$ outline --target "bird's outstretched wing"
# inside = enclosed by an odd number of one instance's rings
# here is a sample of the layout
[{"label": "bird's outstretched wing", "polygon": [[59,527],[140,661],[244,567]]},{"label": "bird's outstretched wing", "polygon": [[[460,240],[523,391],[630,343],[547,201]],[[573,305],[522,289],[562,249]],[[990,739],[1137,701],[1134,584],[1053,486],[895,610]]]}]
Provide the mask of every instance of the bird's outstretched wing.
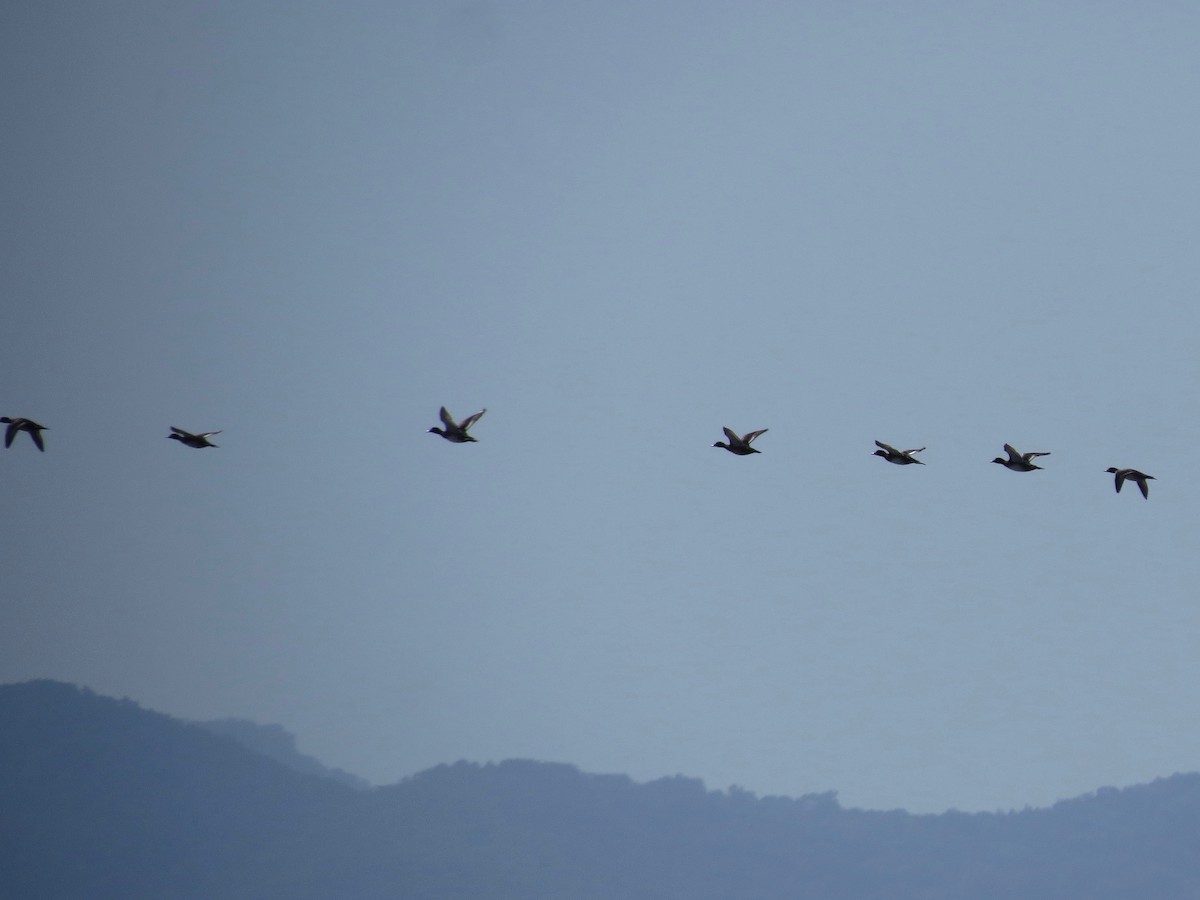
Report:
[{"label": "bird's outstretched wing", "polygon": [[486,411],[486,408],[468,417],[461,422],[459,427],[464,430],[464,431],[472,426]]}]

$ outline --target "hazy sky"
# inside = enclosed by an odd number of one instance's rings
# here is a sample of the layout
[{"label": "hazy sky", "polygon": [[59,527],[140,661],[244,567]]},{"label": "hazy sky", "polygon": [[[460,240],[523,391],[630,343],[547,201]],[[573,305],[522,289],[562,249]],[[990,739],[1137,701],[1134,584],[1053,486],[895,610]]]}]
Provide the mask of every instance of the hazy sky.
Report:
[{"label": "hazy sky", "polygon": [[[530,757],[646,779],[679,773],[771,795],[837,790],[844,805],[926,811],[1018,808],[1200,767],[1198,363],[1200,207],[1200,7],[1188,3],[504,2],[144,2],[7,4],[0,13],[2,413],[49,425],[44,455],[23,435],[1,457],[5,578],[0,603],[0,682],[56,677],[184,718],[239,716],[283,724],[318,758],[383,784],[442,762]],[[442,403],[460,418],[487,406],[468,446],[428,435]],[[1042,472],[1018,474],[989,463],[1005,443],[1051,453]],[[711,448],[722,427],[769,430],[746,459]],[[925,451],[926,466],[896,467],[871,456],[873,438]],[[216,451],[167,442],[168,426],[221,431]],[[1115,464],[1155,474],[1149,501],[1103,472]]]}]

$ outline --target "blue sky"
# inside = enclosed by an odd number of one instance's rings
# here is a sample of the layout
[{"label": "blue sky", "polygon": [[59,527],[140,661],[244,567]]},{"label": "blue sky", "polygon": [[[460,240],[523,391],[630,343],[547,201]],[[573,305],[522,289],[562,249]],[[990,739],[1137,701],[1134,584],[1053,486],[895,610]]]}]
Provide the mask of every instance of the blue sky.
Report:
[{"label": "blue sky", "polygon": [[[0,680],[67,679],[182,717],[240,716],[286,725],[309,753],[382,784],[447,760],[537,757],[645,779],[680,773],[772,795],[837,790],[845,805],[925,811],[1014,808],[1197,768],[1200,757],[1195,468],[1200,131],[1191,108],[1200,89],[1200,11],[1183,4],[883,3],[47,3],[0,13],[0,113],[4,117],[1,413],[47,424],[45,455],[23,438],[4,454],[6,587],[0,607]],[[428,433],[443,403],[460,417],[487,406],[473,445],[451,445]],[[1005,443],[1051,453],[1042,472],[1016,474],[989,463]],[[722,427],[769,430],[746,459],[711,448]],[[926,450],[924,467],[893,467],[871,456],[873,439]],[[1111,465],[1153,473],[1151,500],[1112,490]],[[164,439],[170,426],[221,432],[218,450],[194,451]]]}]

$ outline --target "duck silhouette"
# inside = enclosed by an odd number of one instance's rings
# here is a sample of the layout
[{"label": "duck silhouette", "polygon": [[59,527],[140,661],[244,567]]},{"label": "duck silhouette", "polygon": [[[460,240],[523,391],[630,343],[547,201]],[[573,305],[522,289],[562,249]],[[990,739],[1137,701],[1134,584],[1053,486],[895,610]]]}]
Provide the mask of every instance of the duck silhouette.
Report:
[{"label": "duck silhouette", "polygon": [[1031,462],[1034,458],[1051,455],[1049,452],[1035,452],[1021,453],[1012,446],[1006,443],[1004,449],[1008,455],[1007,459],[1000,457],[995,458],[991,462],[1000,464],[1013,471],[1027,472],[1044,468]]},{"label": "duck silhouette", "polygon": [[49,429],[27,418],[12,418],[5,416],[0,418],[0,423],[6,423],[8,426],[5,433],[5,448],[10,447],[17,434],[22,431],[28,433],[39,450],[44,452],[44,444],[41,432]]},{"label": "duck silhouette", "polygon": [[460,423],[456,422],[446,408],[442,406],[439,411],[439,416],[445,428],[433,427],[429,429],[428,433],[434,433],[453,443],[477,442],[477,439],[469,434],[468,430],[487,410],[486,408],[466,418]]},{"label": "duck silhouette", "polygon": [[723,427],[723,431],[728,439],[728,443],[718,441],[711,446],[725,449],[734,454],[743,456],[762,452],[749,445],[761,434],[765,433],[770,429],[764,429],[753,431],[739,437],[736,433],[727,427]]},{"label": "duck silhouette", "polygon": [[878,456],[891,463],[899,465],[924,464],[921,460],[916,459],[913,454],[924,451],[925,447],[906,450],[899,450],[876,439],[875,444],[881,449],[874,451],[872,455]]},{"label": "duck silhouette", "polygon": [[1110,467],[1105,471],[1115,475],[1115,489],[1118,494],[1126,480],[1134,481],[1139,487],[1144,498],[1148,499],[1149,491],[1148,480],[1156,480],[1154,476],[1148,475],[1132,468],[1124,468]]},{"label": "duck silhouette", "polygon": [[211,436],[222,432],[220,431],[215,431],[200,433],[191,433],[174,426],[170,426],[172,433],[166,438],[175,440],[189,447],[196,448],[219,447],[207,439]]}]

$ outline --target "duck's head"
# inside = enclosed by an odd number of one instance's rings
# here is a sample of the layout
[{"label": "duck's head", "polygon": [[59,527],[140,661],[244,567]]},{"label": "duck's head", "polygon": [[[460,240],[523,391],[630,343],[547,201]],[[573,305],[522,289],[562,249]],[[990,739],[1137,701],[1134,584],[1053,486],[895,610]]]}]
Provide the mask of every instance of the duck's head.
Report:
[{"label": "duck's head", "polygon": [[872,455],[882,457],[887,457],[888,455],[886,451],[880,449],[873,452]]},{"label": "duck's head", "polygon": [[999,457],[992,459],[992,463],[1003,464],[1001,465],[1008,463],[1004,458]]},{"label": "duck's head", "polygon": [[1106,473],[1114,474],[1118,472],[1118,469],[1115,467],[1110,467],[1105,470]]}]

